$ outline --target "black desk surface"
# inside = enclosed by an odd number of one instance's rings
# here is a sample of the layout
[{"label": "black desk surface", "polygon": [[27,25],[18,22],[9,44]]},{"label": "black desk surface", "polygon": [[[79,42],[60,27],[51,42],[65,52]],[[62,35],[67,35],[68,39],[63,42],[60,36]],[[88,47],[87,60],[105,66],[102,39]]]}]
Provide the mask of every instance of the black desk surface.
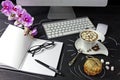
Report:
[{"label": "black desk surface", "polygon": [[[68,62],[74,57],[77,51],[76,50],[74,46],[74,44],[75,40],[79,37],[78,34],[76,34],[69,36],[53,39],[55,40],[64,42],[63,51],[62,49],[61,57],[59,62],[58,69],[62,71],[64,74],[64,76],[61,76],[57,75],[54,77],[46,76],[42,75],[34,74],[18,71],[16,71],[5,69],[0,68],[0,80],[120,80],[120,35],[119,31],[120,23],[120,7],[116,7],[98,8],[82,8],[76,7],[74,8],[77,16],[78,17],[88,16],[91,20],[95,26],[99,23],[103,23],[108,25],[109,27],[104,44],[108,49],[109,53],[109,56],[107,57],[103,55],[97,55],[93,56],[96,57],[100,59],[103,59],[110,62],[110,65],[108,66],[114,66],[115,68],[115,70],[113,71],[107,70],[104,68],[105,66],[103,65],[103,69],[102,73],[98,75],[93,77],[91,76],[87,76],[83,71],[83,64],[86,59],[84,54],[80,54],[79,57],[74,65],[71,67],[68,66]],[[35,23],[39,22],[41,20],[50,21],[52,20],[45,20],[47,15],[48,7],[30,7],[25,7],[35,18]],[[41,24],[39,25],[38,26],[39,34],[36,36],[37,38],[46,39],[46,36],[43,29]],[[0,13],[0,19],[7,21],[7,19],[4,15]],[[4,26],[3,27],[1,23],[0,28],[1,30]]]}]

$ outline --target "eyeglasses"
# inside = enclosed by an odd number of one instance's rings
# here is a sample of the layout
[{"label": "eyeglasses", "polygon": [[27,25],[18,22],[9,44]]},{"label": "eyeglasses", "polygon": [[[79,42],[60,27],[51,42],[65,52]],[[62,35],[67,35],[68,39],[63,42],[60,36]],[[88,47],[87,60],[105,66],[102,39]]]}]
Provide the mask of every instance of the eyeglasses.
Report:
[{"label": "eyeglasses", "polygon": [[35,55],[39,52],[40,53],[44,51],[46,49],[50,49],[54,47],[55,45],[54,41],[49,41],[44,43],[41,45],[36,45],[32,47],[28,50],[29,51],[27,52],[32,54],[32,57],[34,57],[34,55]]}]

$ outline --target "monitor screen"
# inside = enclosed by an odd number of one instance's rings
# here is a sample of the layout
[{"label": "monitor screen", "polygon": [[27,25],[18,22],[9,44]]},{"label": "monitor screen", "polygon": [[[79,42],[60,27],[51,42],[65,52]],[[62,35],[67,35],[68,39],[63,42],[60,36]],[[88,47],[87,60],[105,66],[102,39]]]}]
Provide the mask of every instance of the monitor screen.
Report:
[{"label": "monitor screen", "polygon": [[72,9],[72,6],[83,6],[92,7],[90,6],[94,7],[98,6],[96,7],[103,7],[107,6],[108,0],[16,0],[17,4],[19,4],[23,6],[51,6],[51,7],[49,11],[48,18],[55,19],[60,19],[58,18],[62,19],[71,18],[75,18],[75,15]]},{"label": "monitor screen", "polygon": [[109,0],[15,0],[18,2],[16,3],[24,6],[106,6],[108,1]]}]

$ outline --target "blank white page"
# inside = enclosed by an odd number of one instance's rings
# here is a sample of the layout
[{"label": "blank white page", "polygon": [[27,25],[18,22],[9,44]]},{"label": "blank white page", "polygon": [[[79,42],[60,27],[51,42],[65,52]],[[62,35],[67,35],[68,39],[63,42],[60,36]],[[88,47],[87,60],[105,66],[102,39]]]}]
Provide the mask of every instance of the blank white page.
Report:
[{"label": "blank white page", "polygon": [[[21,70],[34,73],[46,75],[53,76],[55,76],[55,72],[54,72],[51,70],[47,68],[42,65],[37,63],[34,59],[37,59],[53,67],[57,69],[58,64],[62,48],[63,43],[61,42],[55,42],[55,44],[56,44],[54,48],[46,50],[41,53],[39,53],[33,57],[32,58],[32,54],[28,53],[28,56],[27,56],[22,68],[21,69]],[[32,44],[31,47],[36,45],[40,45],[47,41],[48,40],[35,39]]]},{"label": "blank white page", "polygon": [[11,25],[10,24],[4,32],[2,36],[1,35],[0,44],[0,63],[2,63],[9,66],[16,68],[20,68],[19,67],[24,59],[24,58],[26,55],[27,49],[29,48],[32,41],[28,36],[24,36],[24,30],[21,29],[15,26]]}]

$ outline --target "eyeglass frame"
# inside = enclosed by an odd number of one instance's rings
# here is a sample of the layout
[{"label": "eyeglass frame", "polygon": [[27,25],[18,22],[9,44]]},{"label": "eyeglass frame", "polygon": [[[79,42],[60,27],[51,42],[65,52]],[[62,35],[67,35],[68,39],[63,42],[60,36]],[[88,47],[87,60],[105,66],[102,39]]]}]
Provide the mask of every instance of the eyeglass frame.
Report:
[{"label": "eyeglass frame", "polygon": [[[32,56],[33,58],[35,54],[41,50],[42,51],[45,49],[53,48],[55,45],[54,41],[50,41],[52,42],[50,43],[49,44],[50,40],[49,42],[44,42],[43,44],[39,45],[32,46],[27,52],[32,54]],[[39,46],[37,48],[33,49],[32,48],[37,47],[35,46]],[[49,46],[51,47],[46,47]],[[30,50],[31,48],[32,50]]]}]

